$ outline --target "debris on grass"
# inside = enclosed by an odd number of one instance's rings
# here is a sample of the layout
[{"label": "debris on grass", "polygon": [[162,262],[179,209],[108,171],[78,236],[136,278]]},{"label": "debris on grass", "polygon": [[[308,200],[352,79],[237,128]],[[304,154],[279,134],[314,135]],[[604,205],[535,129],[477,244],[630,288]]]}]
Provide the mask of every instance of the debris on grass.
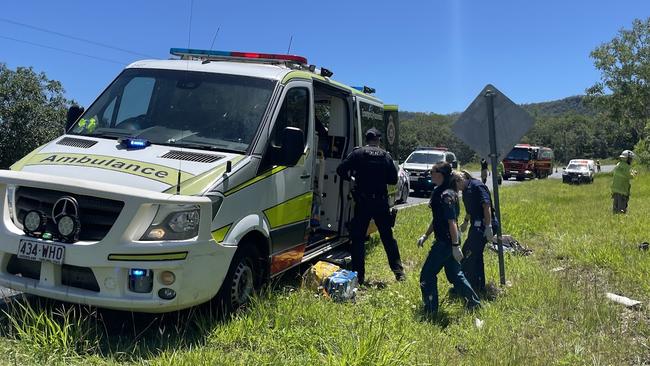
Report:
[{"label": "debris on grass", "polygon": [[631,299],[627,297],[607,292],[606,295],[607,298],[613,301],[624,305],[629,308],[638,309],[640,309],[642,302],[637,300]]}]

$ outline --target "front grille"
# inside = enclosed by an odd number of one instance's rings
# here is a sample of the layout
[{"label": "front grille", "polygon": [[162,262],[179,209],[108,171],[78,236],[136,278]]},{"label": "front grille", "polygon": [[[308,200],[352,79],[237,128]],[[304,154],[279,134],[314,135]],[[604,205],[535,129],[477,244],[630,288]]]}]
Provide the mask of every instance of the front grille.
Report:
[{"label": "front grille", "polygon": [[81,139],[77,138],[65,137],[57,142],[58,145],[62,145],[75,147],[82,148],[88,148],[94,146],[97,142],[97,141]]},{"label": "front grille", "polygon": [[98,241],[104,238],[112,226],[119,215],[125,202],[101,198],[75,194],[59,191],[28,187],[20,187],[16,188],[15,197],[17,217],[21,224],[24,217],[29,210],[38,210],[44,213],[48,218],[47,227],[47,231],[53,233],[59,232],[51,218],[53,205],[62,197],[67,196],[75,198],[79,205],[79,215],[81,225],[81,229],[78,240]]},{"label": "front grille", "polygon": [[171,150],[160,157],[162,158],[191,161],[205,163],[211,163],[221,159],[223,156],[208,154]]},{"label": "front grille", "polygon": [[40,278],[41,267],[41,263],[37,261],[28,260],[19,258],[15,255],[12,255],[8,262],[7,268],[7,272],[13,275],[17,275],[23,277],[39,280]]},{"label": "front grille", "polygon": [[[83,289],[96,292],[100,292],[100,289],[95,276],[91,269],[87,267],[82,267],[63,264],[61,268],[61,285]],[[7,267],[7,272],[14,275],[26,278],[30,278],[36,280],[40,280],[41,262],[23,259],[18,258],[16,255],[12,255],[9,260]]]},{"label": "front grille", "polygon": [[427,175],[427,171],[409,171],[409,175],[412,177],[418,177],[422,176],[423,177]]},{"label": "front grille", "polygon": [[62,276],[61,281],[62,285],[98,292],[100,291],[100,289],[94,274],[90,268],[68,265],[62,265]]}]

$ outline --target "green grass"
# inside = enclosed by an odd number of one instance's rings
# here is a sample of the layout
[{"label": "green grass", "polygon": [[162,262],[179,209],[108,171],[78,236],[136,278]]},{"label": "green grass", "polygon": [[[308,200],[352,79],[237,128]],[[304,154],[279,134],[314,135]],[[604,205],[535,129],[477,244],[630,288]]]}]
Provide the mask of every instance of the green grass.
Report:
[{"label": "green grass", "polygon": [[[125,364],[171,365],[235,364],[332,365],[607,365],[644,364],[650,360],[650,314],[647,308],[629,310],[605,299],[604,292],[615,292],[648,303],[650,299],[650,253],[637,250],[638,243],[650,240],[650,174],[642,173],[633,183],[629,214],[612,216],[609,192],[610,174],[598,175],[594,184],[577,186],[561,184],[558,180],[533,181],[502,188],[501,195],[504,230],[534,251],[529,257],[505,255],[507,285],[496,301],[484,301],[483,308],[473,313],[465,310],[461,301],[447,297],[448,284],[442,273],[438,278],[442,309],[436,318],[430,318],[423,314],[418,282],[419,270],[427,252],[414,244],[430,221],[430,212],[425,205],[400,211],[395,233],[409,278],[405,283],[396,283],[388,267],[385,254],[375,234],[369,244],[366,274],[370,281],[384,281],[388,287],[367,289],[359,292],[356,303],[335,303],[299,286],[299,281],[289,278],[274,282],[273,287],[260,295],[249,309],[226,321],[213,320],[206,312],[186,312],[170,315],[161,321],[154,317],[124,321],[124,328],[116,327],[114,316],[107,325],[106,315],[87,308],[56,305],[14,305],[7,310],[0,323],[0,364]],[[487,278],[498,283],[497,254],[485,251]],[[475,317],[485,321],[481,330],[474,326]],[[562,271],[552,272],[555,267],[565,267]]]}]

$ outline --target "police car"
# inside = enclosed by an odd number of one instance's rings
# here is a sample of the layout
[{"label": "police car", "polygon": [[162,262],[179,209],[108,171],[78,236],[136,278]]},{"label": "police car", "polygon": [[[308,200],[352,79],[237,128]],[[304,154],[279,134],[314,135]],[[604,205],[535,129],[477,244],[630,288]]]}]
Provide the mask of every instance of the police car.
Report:
[{"label": "police car", "polygon": [[595,164],[593,160],[587,159],[572,159],[567,166],[563,170],[562,179],[564,183],[574,183],[578,184],[583,183],[593,183],[594,179],[595,171]]},{"label": "police car", "polygon": [[432,191],[434,186],[431,180],[430,171],[432,166],[439,162],[445,161],[451,163],[453,168],[458,168],[458,164],[457,159],[454,153],[443,147],[419,147],[409,155],[402,165],[409,177],[410,189],[413,189],[416,194],[426,194]]},{"label": "police car", "polygon": [[262,282],[349,241],[348,224],[352,218],[351,182],[339,180],[335,171],[344,156],[362,143],[361,131],[375,125],[392,138],[387,147],[389,151],[397,145],[397,107],[388,108],[367,89],[358,90],[331,80],[332,71],[310,65],[303,56],[182,49],[172,49],[173,60],[142,60],[129,65],[86,110],[70,107],[66,134],[34,150],[11,167],[11,171],[0,171],[0,202],[4,219],[0,225],[0,285],[48,298],[115,309],[144,312],[170,312],[214,299],[228,310],[242,305]]}]

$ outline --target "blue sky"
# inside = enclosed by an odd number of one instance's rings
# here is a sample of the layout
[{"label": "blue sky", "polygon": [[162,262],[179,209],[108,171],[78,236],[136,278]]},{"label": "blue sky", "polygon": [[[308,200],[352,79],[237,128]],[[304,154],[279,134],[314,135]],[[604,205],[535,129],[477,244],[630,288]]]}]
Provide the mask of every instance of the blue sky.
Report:
[{"label": "blue sky", "polygon": [[[351,85],[367,85],[375,88],[378,96],[386,103],[399,104],[401,110],[447,113],[464,110],[486,84],[490,82],[517,103],[543,102],[582,93],[601,77],[588,54],[596,47],[612,39],[621,28],[630,28],[633,19],[650,17],[650,0],[532,0],[472,1],[450,0],[415,1],[342,1],[314,2],[224,1],[194,0],[190,33],[190,0],[129,1],[115,0],[98,2],[72,0],[60,1],[6,0],[0,15],[0,60],[10,67],[31,66],[64,84],[67,97],[87,106],[128,63],[145,57],[99,46],[17,25],[13,21],[159,58],[167,58],[170,47],[209,48],[216,31],[220,29],[213,48],[221,50],[286,53],[292,36],[291,53],[306,56],[311,63],[333,70],[335,80]],[[37,46],[33,43],[93,55],[96,59]]]}]

